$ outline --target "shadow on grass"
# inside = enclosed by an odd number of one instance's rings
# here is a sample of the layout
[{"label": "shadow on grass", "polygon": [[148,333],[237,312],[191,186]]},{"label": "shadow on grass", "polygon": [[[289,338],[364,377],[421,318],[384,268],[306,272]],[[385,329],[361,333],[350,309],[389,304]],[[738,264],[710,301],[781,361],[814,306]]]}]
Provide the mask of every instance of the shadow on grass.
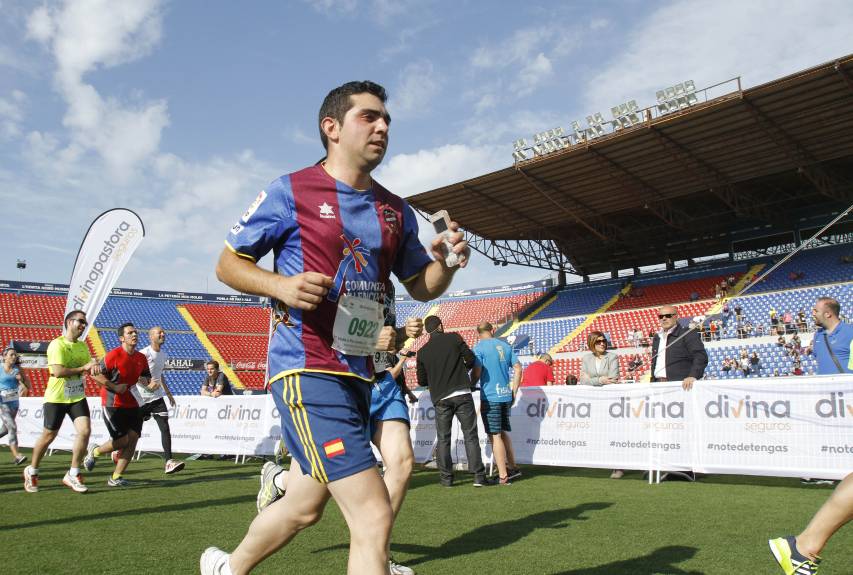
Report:
[{"label": "shadow on grass", "polygon": [[[408,554],[421,556],[413,559],[407,559],[405,563],[410,566],[434,560],[449,559],[484,551],[490,551],[516,542],[538,529],[559,529],[569,527],[567,522],[588,520],[585,513],[609,508],[614,503],[606,502],[593,502],[579,505],[572,508],[543,511],[521,518],[480,526],[468,532],[447,541],[435,547],[414,544],[392,543],[392,550]],[[348,545],[337,545],[313,551],[314,553],[332,550],[346,549]]]},{"label": "shadow on grass", "polygon": [[704,575],[704,572],[692,570],[686,571],[675,565],[692,558],[698,550],[694,547],[678,546],[667,546],[658,549],[646,555],[632,559],[613,562],[595,567],[559,572],[552,575]]},{"label": "shadow on grass", "polygon": [[86,515],[79,515],[62,518],[54,518],[17,524],[5,525],[0,525],[0,532],[35,527],[42,527],[48,525],[55,526],[65,524],[74,524],[89,521],[95,521],[117,517],[127,517],[155,513],[164,513],[180,511],[195,510],[200,508],[224,506],[235,504],[244,504],[255,500],[255,495],[249,495],[218,499],[208,499],[201,501],[194,501],[177,504],[143,507],[132,509],[123,509],[110,512],[99,512]]}]

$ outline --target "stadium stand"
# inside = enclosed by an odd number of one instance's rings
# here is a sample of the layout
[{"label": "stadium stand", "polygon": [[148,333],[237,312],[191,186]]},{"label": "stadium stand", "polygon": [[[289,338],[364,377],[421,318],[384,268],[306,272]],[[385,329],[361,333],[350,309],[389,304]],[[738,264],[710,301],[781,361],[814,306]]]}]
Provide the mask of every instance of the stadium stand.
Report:
[{"label": "stadium stand", "polygon": [[[194,335],[190,333],[171,332],[167,334],[165,348],[170,358],[189,359],[200,359],[207,360],[211,358],[208,353]],[[109,350],[116,347],[120,344],[116,330],[102,330],[100,334],[106,349]],[[139,330],[139,337],[138,348],[140,349],[150,344],[147,331],[143,330]]]},{"label": "stadium stand", "polygon": [[530,343],[523,349],[517,352],[521,354],[531,354],[547,352],[562,340],[565,336],[576,328],[585,320],[585,316],[578,316],[572,318],[525,322],[521,324],[513,333],[517,338],[525,335],[530,338]]},{"label": "stadium stand", "polygon": [[[729,274],[724,275],[712,275],[696,278],[664,283],[659,280],[639,280],[633,283],[630,292],[614,304],[609,311],[614,311],[647,307],[690,301],[692,294],[698,295],[698,299],[706,299],[715,297],[715,286],[726,280]],[[736,280],[742,275],[743,269],[733,274]]]},{"label": "stadium stand", "polygon": [[270,325],[270,312],[269,308],[249,306],[198,304],[185,304],[184,306],[206,333],[227,333],[268,334]]},{"label": "stadium stand", "polygon": [[602,286],[593,284],[582,287],[573,286],[560,290],[555,301],[542,310],[530,319],[541,320],[555,318],[562,318],[579,315],[587,314],[599,308],[620,291],[622,283],[608,282]]},{"label": "stadium stand", "polygon": [[65,297],[37,294],[26,294],[0,293],[0,323],[4,324],[35,325],[41,326],[48,325],[61,326],[65,307]]},{"label": "stadium stand", "polygon": [[756,286],[752,291],[759,292],[795,289],[804,286],[850,281],[853,276],[853,263],[847,263],[842,259],[846,257],[853,258],[853,244],[841,244],[804,250],[781,266]]},{"label": "stadium stand", "polygon": [[167,330],[190,331],[189,327],[176,309],[174,301],[145,298],[137,298],[118,296],[109,296],[106,301],[97,318],[96,324],[99,328],[116,327],[126,322],[131,322],[138,328],[145,330],[158,325]]},{"label": "stadium stand", "polygon": [[236,335],[210,334],[209,338],[226,361],[230,362],[241,361],[249,361],[262,362],[266,360],[268,335]]}]

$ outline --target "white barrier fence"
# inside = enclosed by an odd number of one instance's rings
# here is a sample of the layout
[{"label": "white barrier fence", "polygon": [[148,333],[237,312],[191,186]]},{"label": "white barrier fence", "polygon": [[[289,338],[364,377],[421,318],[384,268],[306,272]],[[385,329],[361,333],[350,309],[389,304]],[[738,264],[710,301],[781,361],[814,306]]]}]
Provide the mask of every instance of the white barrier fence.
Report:
[{"label": "white barrier fence", "polygon": [[[517,462],[557,466],[652,470],[692,469],[698,472],[801,477],[841,478],[853,470],[853,375],[756,380],[700,381],[691,392],[684,392],[677,383],[612,385],[607,387],[565,386],[522,389],[511,414],[512,436]],[[185,453],[271,455],[281,435],[279,415],[270,396],[225,396],[217,398],[177,396],[178,406],[170,411],[173,452]],[[427,392],[418,392],[419,402],[411,406],[412,436],[416,459],[423,462],[431,453],[435,439],[435,411]],[[18,421],[20,446],[31,447],[42,430],[42,400],[37,398],[22,398]],[[89,398],[92,417],[92,441],[103,442],[108,436],[102,420],[99,398]],[[153,422],[147,422],[137,449],[154,452],[161,451],[159,430]],[[73,427],[66,421],[52,447],[69,450],[74,436]],[[455,459],[465,460],[464,442],[455,425],[451,448]],[[480,435],[485,460],[489,454],[481,424]]]}]

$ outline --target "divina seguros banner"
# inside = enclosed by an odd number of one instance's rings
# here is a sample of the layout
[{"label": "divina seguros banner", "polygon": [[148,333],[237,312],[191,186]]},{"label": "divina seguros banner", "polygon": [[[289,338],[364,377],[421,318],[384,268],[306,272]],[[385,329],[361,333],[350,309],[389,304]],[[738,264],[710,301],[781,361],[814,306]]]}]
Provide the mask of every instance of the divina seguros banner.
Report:
[{"label": "divina seguros banner", "polygon": [[[698,472],[840,479],[853,470],[853,375],[755,380],[699,381],[690,392],[683,391],[678,383],[609,385],[604,387],[566,386],[522,388],[511,411],[512,439],[518,463],[570,467],[592,467],[608,469],[658,470],[692,469]],[[173,450],[180,453],[271,455],[281,435],[279,414],[270,395],[221,397],[177,396],[177,407],[169,409]],[[417,391],[418,403],[409,406],[412,440],[417,462],[429,458],[435,442],[435,410],[426,392]],[[18,421],[20,446],[29,448],[39,436],[44,425],[41,398],[22,398]],[[144,426],[138,449],[154,452],[162,450],[157,426],[149,422]],[[92,415],[92,442],[108,438],[102,418],[99,398],[89,398]],[[464,440],[455,423],[450,447],[454,460],[465,460]],[[74,438],[74,428],[65,424],[51,447],[69,450]],[[485,461],[491,455],[481,424],[479,434]]]}]

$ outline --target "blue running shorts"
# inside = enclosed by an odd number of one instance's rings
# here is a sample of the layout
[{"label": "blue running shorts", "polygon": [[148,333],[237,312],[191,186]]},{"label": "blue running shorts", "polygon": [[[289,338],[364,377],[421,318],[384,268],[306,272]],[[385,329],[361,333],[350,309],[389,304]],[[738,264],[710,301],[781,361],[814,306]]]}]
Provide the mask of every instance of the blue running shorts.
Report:
[{"label": "blue running shorts", "polygon": [[370,437],[372,438],[380,421],[396,420],[405,422],[408,427],[410,423],[409,411],[404,399],[401,389],[388,370],[377,375],[377,380],[371,387],[370,422]]},{"label": "blue running shorts", "polygon": [[371,384],[357,378],[321,373],[296,373],[279,378],[271,384],[270,389],[280,416],[283,438],[288,449],[304,472],[323,484],[353,475],[377,464],[369,442],[368,429]]},{"label": "blue running shorts", "polygon": [[510,432],[511,428],[509,414],[510,414],[511,402],[497,402],[493,403],[483,400],[481,403],[481,416],[486,433],[493,435],[498,434],[503,431]]}]

